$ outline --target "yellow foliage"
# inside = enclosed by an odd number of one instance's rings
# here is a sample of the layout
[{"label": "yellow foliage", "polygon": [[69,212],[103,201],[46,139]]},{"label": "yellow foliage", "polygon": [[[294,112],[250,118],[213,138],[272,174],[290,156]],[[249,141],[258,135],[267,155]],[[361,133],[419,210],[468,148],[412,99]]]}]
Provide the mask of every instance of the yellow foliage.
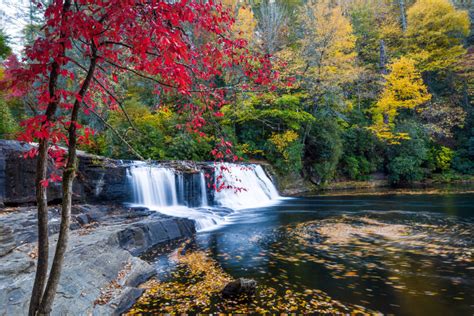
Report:
[{"label": "yellow foliage", "polygon": [[286,62],[280,71],[284,74],[291,75],[297,75],[301,80],[295,86],[303,85],[313,93],[318,94],[337,85],[349,82],[356,78],[358,70],[355,63],[356,59],[355,45],[356,41],[350,21],[343,14],[341,7],[332,5],[331,1],[324,0],[315,2],[309,2],[299,11],[298,19],[304,30],[304,37],[299,41],[298,46],[285,49],[277,54],[280,59]]},{"label": "yellow foliage", "polygon": [[238,10],[235,23],[232,27],[232,32],[235,37],[244,39],[249,42],[253,41],[255,29],[257,25],[257,22],[255,18],[252,10],[250,6],[241,6]]},{"label": "yellow foliage", "polygon": [[249,144],[245,143],[243,143],[238,147],[244,154],[251,155],[260,155],[264,154],[264,151],[259,149],[255,149],[253,150],[251,149]]},{"label": "yellow foliage", "polygon": [[[221,296],[221,291],[231,280],[231,276],[224,272],[217,262],[211,258],[209,253],[198,251],[177,256],[177,267],[171,272],[171,277],[164,280],[151,279],[140,287],[146,290],[133,307],[124,315],[167,314],[207,314],[212,313],[221,315],[228,314],[233,315],[256,314],[260,315],[279,314],[289,311],[299,314],[364,315],[375,314],[374,312],[359,306],[345,305],[333,299],[319,289],[306,289],[300,292],[288,288],[278,289],[260,283],[257,288],[257,293],[254,297],[243,295],[227,299]],[[297,265],[300,259],[292,257],[281,258]],[[285,284],[286,275],[282,275],[280,287]],[[236,256],[232,259],[241,260],[240,256]]]},{"label": "yellow foliage", "polygon": [[234,10],[236,5],[237,5],[238,1],[239,0],[221,0],[221,2],[223,6],[232,9],[230,10]]},{"label": "yellow foliage", "polygon": [[168,121],[172,119],[173,113],[166,107],[160,107],[160,109],[154,113],[148,112],[143,115],[139,119],[143,124],[152,126],[161,127],[163,123]]},{"label": "yellow foliage", "polygon": [[208,257],[206,253],[200,251],[184,255],[178,257],[179,270],[174,274],[184,273],[184,276],[188,281],[187,285],[180,279],[168,282],[162,282],[153,280],[145,284],[147,290],[134,307],[126,315],[135,315],[140,314],[141,310],[139,306],[147,304],[156,297],[174,303],[163,306],[163,310],[167,313],[186,313],[193,304],[200,308],[211,305],[211,296],[219,293],[222,289],[231,279],[216,263]]},{"label": "yellow foliage", "polygon": [[270,142],[274,144],[278,152],[283,156],[285,160],[289,160],[289,154],[287,151],[288,146],[298,139],[298,133],[292,130],[289,130],[283,133],[273,133],[269,140],[270,140]]},{"label": "yellow foliage", "polygon": [[470,21],[467,12],[458,10],[447,0],[418,0],[415,4],[410,7],[407,12],[407,18],[408,24],[406,34],[406,43],[409,56],[417,61],[418,67],[421,71],[434,71],[448,67],[455,63],[465,52],[463,45],[464,38],[469,34]]},{"label": "yellow foliage", "polygon": [[240,0],[221,0],[221,3],[233,13],[235,18],[235,22],[231,30],[232,36],[235,38],[241,38],[246,40],[249,42],[253,41],[255,29],[257,25],[257,22],[254,16],[253,11],[248,1]]},{"label": "yellow foliage", "polygon": [[401,57],[393,62],[389,67],[390,73],[385,76],[386,82],[381,97],[372,110],[374,124],[370,129],[374,131],[379,138],[388,140],[393,142],[402,139],[406,139],[407,135],[400,134],[394,135],[391,131],[394,126],[394,121],[400,109],[412,109],[430,100],[431,96],[428,92],[419,72],[416,69],[414,60],[405,57]]}]

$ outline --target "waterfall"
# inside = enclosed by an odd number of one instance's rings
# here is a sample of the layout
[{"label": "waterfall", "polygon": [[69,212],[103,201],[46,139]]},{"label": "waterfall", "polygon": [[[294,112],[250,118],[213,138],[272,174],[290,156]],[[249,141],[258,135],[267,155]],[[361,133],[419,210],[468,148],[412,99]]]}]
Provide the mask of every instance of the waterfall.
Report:
[{"label": "waterfall", "polygon": [[131,169],[132,182],[135,200],[136,203],[150,208],[173,206],[178,205],[177,191],[174,171],[170,169],[144,166],[145,167],[135,167]]},{"label": "waterfall", "polygon": [[204,173],[202,170],[200,173],[200,185],[201,203],[201,207],[203,207],[208,206],[207,191],[207,187]]},{"label": "waterfall", "polygon": [[184,177],[182,173],[180,173],[176,175],[178,182],[177,186],[178,185],[177,189],[178,193],[178,202],[180,205],[184,205],[185,201],[185,197],[184,192],[185,192],[184,187]]},{"label": "waterfall", "polygon": [[228,220],[228,216],[237,210],[265,206],[275,202],[279,197],[278,192],[270,179],[265,173],[262,167],[258,165],[217,164],[214,177],[230,188],[214,192],[214,199],[208,200],[206,177],[204,171],[193,174],[184,174],[173,169],[157,166],[153,166],[137,163],[126,172],[132,187],[134,198],[133,205],[146,207],[151,210],[173,216],[189,218],[195,220],[197,231],[207,230],[223,224]]},{"label": "waterfall", "polygon": [[[223,182],[225,186],[229,186],[230,188],[221,190],[215,193],[215,204],[236,210],[250,208],[262,207],[270,204],[280,197],[278,192],[270,179],[266,174],[260,165],[219,164],[216,172],[222,176],[221,184]],[[217,187],[220,184],[216,183]]]}]

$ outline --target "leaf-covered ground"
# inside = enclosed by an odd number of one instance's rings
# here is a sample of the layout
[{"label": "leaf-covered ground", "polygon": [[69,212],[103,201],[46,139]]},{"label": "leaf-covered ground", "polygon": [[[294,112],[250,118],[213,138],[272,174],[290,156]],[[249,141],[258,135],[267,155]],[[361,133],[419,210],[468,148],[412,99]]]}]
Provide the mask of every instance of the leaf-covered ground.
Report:
[{"label": "leaf-covered ground", "polygon": [[346,306],[326,295],[321,291],[308,289],[302,292],[298,292],[288,289],[283,291],[267,286],[259,285],[257,293],[253,298],[244,296],[233,299],[223,299],[220,294],[221,290],[232,278],[221,269],[209,256],[206,252],[196,251],[177,258],[178,264],[170,279],[165,281],[151,280],[143,285],[146,290],[144,294],[127,315],[138,315],[159,313],[293,313],[352,314],[375,314],[359,306]]}]

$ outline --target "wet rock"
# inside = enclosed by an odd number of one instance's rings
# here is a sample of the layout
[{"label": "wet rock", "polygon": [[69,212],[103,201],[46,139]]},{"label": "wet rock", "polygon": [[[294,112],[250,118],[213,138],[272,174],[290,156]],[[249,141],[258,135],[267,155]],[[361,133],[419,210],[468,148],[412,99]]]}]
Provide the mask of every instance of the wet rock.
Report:
[{"label": "wet rock", "polygon": [[0,152],[0,208],[3,207],[4,207],[4,203],[5,189],[6,184],[5,179],[5,159],[4,155]]},{"label": "wet rock", "polygon": [[[131,192],[126,173],[128,163],[79,152],[79,165],[76,179],[73,186],[73,197],[75,201],[100,203],[111,202],[125,202],[131,200]],[[36,172],[36,158],[23,158],[24,154],[31,149],[33,145],[11,140],[0,140],[0,207],[6,205],[15,206],[36,204],[34,181]],[[48,198],[50,202],[61,202],[61,183],[51,183],[48,187]],[[49,171],[53,171],[53,164],[51,161],[48,167]]]},{"label": "wet rock", "polygon": [[89,221],[89,217],[85,214],[80,214],[75,216],[74,215],[74,219],[82,226],[87,224],[91,221]]},{"label": "wet rock", "polygon": [[[161,215],[156,214],[140,222],[132,225],[117,234],[119,244],[122,248],[127,250],[134,255],[138,255],[145,252],[155,245],[169,241],[185,237],[190,237],[195,230],[194,226],[194,222],[185,219],[167,218],[163,219]],[[157,217],[161,217],[161,220],[157,221]]]},{"label": "wet rock", "polygon": [[0,257],[5,255],[10,252],[16,247],[16,243],[13,234],[13,229],[1,223],[0,224]]},{"label": "wet rock", "polygon": [[[106,204],[111,203],[124,203],[132,201],[133,197],[127,173],[130,166],[134,162],[116,160],[89,154],[79,151],[78,156],[79,160],[76,180],[73,185],[73,198],[76,203]],[[0,140],[0,207],[9,206],[35,205],[36,201],[34,182],[36,170],[36,158],[25,160],[22,156],[34,146],[16,141]],[[153,163],[162,167],[175,169],[183,179],[183,191],[179,203],[191,207],[197,207],[201,205],[200,172],[203,171],[211,177],[205,181],[213,183],[214,170],[212,165],[205,162],[199,163],[187,161],[165,161]],[[51,203],[61,203],[61,183],[51,183],[48,187],[48,198]],[[208,201],[213,201],[214,190],[208,186],[206,193]],[[49,171],[53,171],[53,163],[49,162]],[[61,169],[55,171],[60,173]],[[91,214],[92,218],[96,214]],[[98,221],[93,218],[92,221]]]},{"label": "wet rock", "polygon": [[[73,185],[73,198],[75,202],[96,204],[103,203],[120,203],[129,202],[133,199],[129,180],[127,176],[127,170],[133,162],[127,161],[115,160],[103,157],[92,155],[82,152],[78,152],[79,163],[76,178]],[[0,207],[11,206],[34,205],[36,201],[34,182],[36,169],[36,159],[23,159],[23,155],[34,146],[11,140],[0,140]],[[213,174],[213,168],[206,163],[198,163],[186,161],[169,161],[165,162],[159,162],[155,164],[165,167],[174,169],[183,176],[183,195],[179,202],[190,207],[195,207],[201,205],[200,176],[200,169],[209,174]],[[48,189],[48,200],[53,203],[61,203],[61,183],[51,183]],[[213,189],[207,188],[207,199],[212,202],[213,194]],[[49,171],[53,171],[53,164],[49,163]],[[92,221],[98,221],[93,218],[95,214],[90,215]],[[207,181],[213,182],[213,178]]]},{"label": "wet rock", "polygon": [[[173,240],[192,236],[195,232],[194,223],[190,220],[170,217],[157,214],[126,219],[132,209],[109,206],[82,205],[77,207],[74,215],[78,222],[81,215],[98,212],[108,215],[100,217],[100,222],[95,227],[71,231],[70,240],[58,291],[53,307],[52,315],[117,315],[127,310],[143,292],[136,287],[157,273],[152,265],[137,257],[155,246],[171,244]],[[29,297],[34,277],[35,261],[29,256],[34,250],[34,243],[25,243],[0,257],[0,315],[27,315]],[[16,244],[26,237],[25,230],[35,231],[36,219],[33,208],[29,211],[25,210],[0,215],[0,222],[9,226]],[[108,300],[96,305],[102,291],[112,282],[117,282],[118,286]],[[32,242],[36,241],[36,235],[28,235]],[[50,241],[52,245],[58,235],[52,235]],[[55,219],[55,212],[52,212],[51,220]]]},{"label": "wet rock", "polygon": [[240,278],[228,283],[224,288],[221,293],[224,298],[231,298],[240,296],[244,295],[249,297],[255,295],[256,291],[257,283],[255,280],[251,279]]},{"label": "wet rock", "polygon": [[8,282],[18,276],[23,274],[32,272],[34,269],[34,261],[27,254],[23,252],[19,252],[15,251],[5,256],[6,260],[1,260],[0,271],[0,285],[8,285]]},{"label": "wet rock", "polygon": [[136,288],[127,288],[125,291],[116,302],[112,302],[112,304],[117,304],[117,307],[114,308],[113,316],[117,315],[121,315],[130,309],[143,293],[144,289]]}]

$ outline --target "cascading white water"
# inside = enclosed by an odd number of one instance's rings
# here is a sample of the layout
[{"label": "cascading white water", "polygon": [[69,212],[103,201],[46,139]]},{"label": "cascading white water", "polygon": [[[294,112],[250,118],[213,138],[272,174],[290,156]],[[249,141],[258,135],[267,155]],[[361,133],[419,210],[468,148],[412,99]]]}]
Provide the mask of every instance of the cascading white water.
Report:
[{"label": "cascading white water", "polygon": [[201,203],[201,207],[208,206],[208,204],[207,193],[205,176],[203,171],[201,171],[200,174],[200,187]]},{"label": "cascading white water", "polygon": [[159,168],[153,167],[141,166],[139,167],[135,167],[131,169],[132,182],[134,191],[135,202],[146,207],[151,208],[171,206],[177,206],[178,202],[176,186],[175,175],[173,170],[165,168]]},{"label": "cascading white water", "polygon": [[[208,230],[224,223],[233,210],[265,206],[275,202],[279,195],[274,185],[260,165],[251,165],[221,164],[217,165],[215,177],[222,175],[221,181],[232,188],[214,192],[214,200],[212,204],[208,201],[206,179],[203,171],[199,172],[199,177],[185,178],[182,173],[177,173],[172,169],[155,166],[148,166],[141,163],[131,167],[127,174],[132,184],[135,205],[140,205],[167,215],[189,218],[195,220],[197,231]],[[186,187],[192,191],[199,193],[199,208],[190,208],[184,205],[193,205],[197,202],[187,201]],[[187,179],[196,179],[191,183],[186,183]],[[227,171],[220,171],[222,166]],[[215,205],[218,207],[212,207],[208,205]]]},{"label": "cascading white water", "polygon": [[[190,208],[185,205],[193,203],[190,201],[186,201],[185,183],[185,179],[182,173],[178,173],[171,169],[157,166],[148,166],[140,164],[131,167],[128,173],[129,179],[132,185],[134,196],[134,204],[168,215],[193,219],[196,223],[196,230],[202,231],[221,224],[224,220],[225,214],[220,214],[212,210],[206,209]],[[199,192],[200,206],[208,206],[205,178],[203,173],[199,175],[199,182],[195,184],[200,186],[195,192]],[[194,187],[193,183],[188,187]]]},{"label": "cascading white water", "polygon": [[184,177],[182,173],[180,173],[176,175],[178,183],[177,181],[178,200],[178,203],[182,205],[185,201],[184,188]]},{"label": "cascading white water", "polygon": [[223,182],[225,186],[231,187],[215,192],[215,204],[236,210],[248,208],[261,207],[271,204],[280,197],[277,190],[270,179],[265,173],[263,169],[260,165],[248,165],[226,164],[219,164],[216,169],[216,173],[221,175],[222,177],[216,185]]}]

